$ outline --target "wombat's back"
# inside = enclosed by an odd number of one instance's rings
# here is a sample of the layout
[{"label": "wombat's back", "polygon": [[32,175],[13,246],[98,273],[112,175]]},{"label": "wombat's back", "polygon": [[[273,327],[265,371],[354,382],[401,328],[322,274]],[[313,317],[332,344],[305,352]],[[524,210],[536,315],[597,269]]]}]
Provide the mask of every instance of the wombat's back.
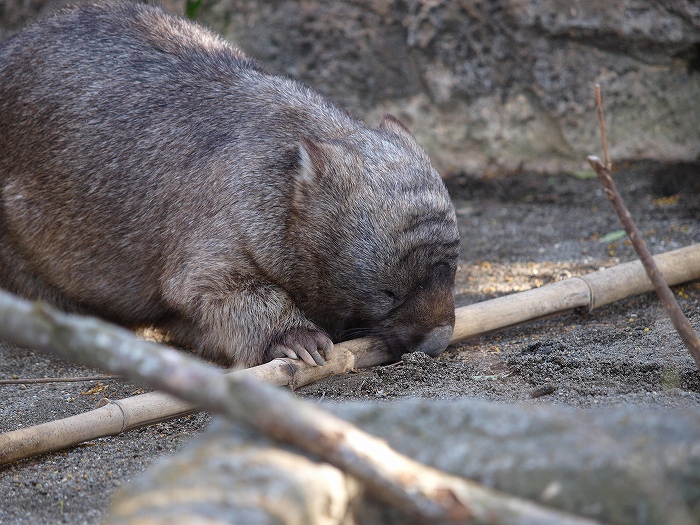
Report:
[{"label": "wombat's back", "polygon": [[[0,218],[0,235],[15,237],[13,260],[21,255],[43,278],[27,279],[26,273],[7,269],[4,286],[25,295],[53,297],[53,286],[75,299],[74,310],[87,303],[98,312],[125,322],[168,314],[160,300],[163,270],[173,270],[212,240],[217,228],[230,228],[230,223],[217,225],[214,218],[222,206],[239,206],[240,219],[251,230],[265,218],[255,214],[250,222],[245,208],[259,208],[258,197],[274,201],[284,180],[275,165],[288,162],[290,153],[280,141],[298,140],[299,124],[287,99],[296,97],[300,112],[326,103],[304,87],[283,79],[271,80],[255,62],[211,32],[151,6],[128,2],[108,2],[68,9],[21,32],[0,46],[0,181],[5,188],[5,218]],[[256,244],[269,243],[258,228]]]}]

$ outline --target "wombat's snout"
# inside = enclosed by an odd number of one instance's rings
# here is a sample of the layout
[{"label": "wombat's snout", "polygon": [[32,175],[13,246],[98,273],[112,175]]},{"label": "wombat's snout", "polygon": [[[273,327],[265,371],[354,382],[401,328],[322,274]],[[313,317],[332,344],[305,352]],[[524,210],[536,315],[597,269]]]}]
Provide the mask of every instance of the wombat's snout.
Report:
[{"label": "wombat's snout", "polygon": [[396,314],[387,320],[384,335],[389,350],[394,358],[399,359],[402,354],[412,352],[422,352],[435,358],[446,349],[452,336],[455,319],[453,284],[454,274],[445,275],[434,276],[432,280],[423,281],[418,291],[411,296],[395,313]]},{"label": "wombat's snout", "polygon": [[444,326],[436,327],[426,334],[421,342],[413,351],[418,351],[423,352],[431,356],[436,357],[446,349],[452,336],[453,328],[450,324]]}]

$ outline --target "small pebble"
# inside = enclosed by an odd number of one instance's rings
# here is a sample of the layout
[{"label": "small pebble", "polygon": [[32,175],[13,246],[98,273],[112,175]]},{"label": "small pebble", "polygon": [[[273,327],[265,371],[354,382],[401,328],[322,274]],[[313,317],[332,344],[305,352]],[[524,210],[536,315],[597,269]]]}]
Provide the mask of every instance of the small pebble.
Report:
[{"label": "small pebble", "polygon": [[547,384],[539,387],[532,391],[530,395],[531,398],[536,398],[551,394],[555,392],[555,388],[551,385]]}]

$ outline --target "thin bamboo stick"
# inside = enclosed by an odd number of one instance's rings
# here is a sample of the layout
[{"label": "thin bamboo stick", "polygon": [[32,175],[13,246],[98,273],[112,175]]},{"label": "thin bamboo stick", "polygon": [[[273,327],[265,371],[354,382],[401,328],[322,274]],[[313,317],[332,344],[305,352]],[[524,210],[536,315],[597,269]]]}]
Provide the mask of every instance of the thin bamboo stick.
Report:
[{"label": "thin bamboo stick", "polygon": [[[482,335],[520,324],[577,309],[588,311],[636,295],[654,290],[654,286],[648,278],[640,261],[633,261],[578,277],[574,277],[527,291],[509,295],[456,309],[456,321],[451,343]],[[658,255],[654,258],[671,286],[700,278],[700,243]]]}]

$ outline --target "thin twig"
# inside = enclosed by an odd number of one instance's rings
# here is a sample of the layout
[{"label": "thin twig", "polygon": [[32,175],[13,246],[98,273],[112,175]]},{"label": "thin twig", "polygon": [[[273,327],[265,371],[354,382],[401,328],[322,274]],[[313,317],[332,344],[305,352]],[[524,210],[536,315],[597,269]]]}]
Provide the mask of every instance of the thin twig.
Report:
[{"label": "thin twig", "polygon": [[11,385],[32,384],[43,383],[66,382],[80,382],[99,381],[118,380],[123,379],[119,376],[109,375],[97,375],[93,376],[73,377],[36,378],[6,379],[0,379],[0,385]]},{"label": "thin twig", "polygon": [[686,317],[683,313],[673,293],[667,284],[662,273],[656,264],[622,199],[610,175],[611,167],[607,145],[607,139],[603,116],[602,101],[599,85],[596,85],[596,93],[603,145],[606,157],[606,164],[603,164],[596,156],[589,156],[588,160],[598,176],[612,205],[649,277],[664,307],[679,335],[700,370],[700,340]]},{"label": "thin twig", "polygon": [[602,142],[605,164],[605,168],[610,172],[612,169],[611,159],[608,146],[606,128],[603,114],[602,97],[599,83],[595,87],[599,123],[601,131]]}]

